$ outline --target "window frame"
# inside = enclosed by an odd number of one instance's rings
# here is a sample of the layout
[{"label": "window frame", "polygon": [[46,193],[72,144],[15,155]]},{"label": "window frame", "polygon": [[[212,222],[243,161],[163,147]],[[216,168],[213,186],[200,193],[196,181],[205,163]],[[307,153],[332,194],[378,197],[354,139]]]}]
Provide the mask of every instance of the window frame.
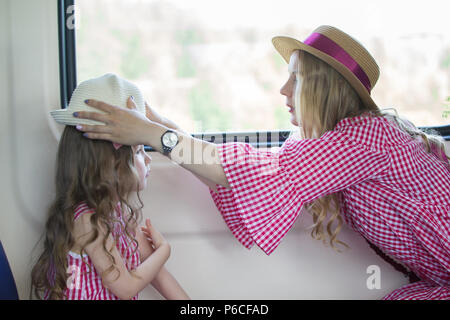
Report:
[{"label": "window frame", "polygon": [[[60,90],[61,104],[62,108],[66,108],[73,92],[77,86],[76,47],[76,41],[75,28],[67,28],[65,23],[72,13],[68,13],[67,8],[75,5],[75,0],[58,0],[59,53],[60,75]],[[292,131],[282,131],[274,130],[270,131],[234,132],[198,133],[191,134],[193,137],[217,144],[229,142],[243,142],[248,143],[257,148],[280,147],[289,136]],[[437,126],[417,127],[422,130],[434,130],[440,134],[446,141],[450,141],[450,125]],[[155,151],[152,147],[145,146],[145,151]]]},{"label": "window frame", "polygon": [[75,5],[75,0],[58,0],[58,25],[59,59],[60,81],[60,96],[62,109],[66,108],[70,100],[71,96],[77,85],[76,50],[76,41],[75,28],[66,28],[66,22],[70,15],[67,11],[67,8]]}]

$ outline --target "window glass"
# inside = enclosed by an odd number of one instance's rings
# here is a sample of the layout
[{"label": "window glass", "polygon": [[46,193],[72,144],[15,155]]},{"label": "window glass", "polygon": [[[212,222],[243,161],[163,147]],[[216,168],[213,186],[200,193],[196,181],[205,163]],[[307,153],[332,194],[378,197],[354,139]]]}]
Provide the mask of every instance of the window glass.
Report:
[{"label": "window glass", "polygon": [[330,0],[315,1],[265,0],[254,1],[236,0],[219,1],[199,0],[76,0],[76,8],[79,19],[76,30],[77,66],[78,82],[110,72],[114,72],[136,83],[144,93],[150,105],[163,115],[175,121],[185,130],[192,132],[269,130],[292,130],[289,111],[285,104],[285,97],[278,93],[287,76],[287,66],[271,44],[272,37],[278,35],[291,36],[303,41],[318,25],[327,24],[336,26],[362,42],[374,56],[381,68],[381,76],[372,93],[380,108],[395,107],[399,113],[419,126],[448,124],[450,75],[450,21],[444,2],[438,0],[420,1],[390,1],[381,0],[370,2],[355,0],[340,1]]}]

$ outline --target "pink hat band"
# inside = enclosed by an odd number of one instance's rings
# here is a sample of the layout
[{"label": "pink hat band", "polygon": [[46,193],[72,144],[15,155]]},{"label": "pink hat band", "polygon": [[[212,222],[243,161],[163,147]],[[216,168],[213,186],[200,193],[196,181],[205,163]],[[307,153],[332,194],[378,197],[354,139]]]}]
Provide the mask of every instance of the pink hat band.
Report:
[{"label": "pink hat band", "polygon": [[313,33],[303,42],[306,44],[330,56],[338,61],[345,66],[357,77],[367,90],[370,94],[372,88],[370,82],[369,78],[359,64],[353,59],[351,55],[347,53],[344,49],[332,40],[322,34],[318,33]]}]

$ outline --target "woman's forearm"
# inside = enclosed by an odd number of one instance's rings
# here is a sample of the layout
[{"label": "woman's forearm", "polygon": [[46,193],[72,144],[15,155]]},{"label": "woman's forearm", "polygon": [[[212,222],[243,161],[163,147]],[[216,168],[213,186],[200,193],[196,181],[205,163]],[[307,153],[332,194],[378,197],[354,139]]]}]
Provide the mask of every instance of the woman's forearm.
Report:
[{"label": "woman's forearm", "polygon": [[201,179],[205,184],[210,185],[207,181],[229,188],[229,184],[219,157],[216,145],[193,137],[184,133],[179,136],[179,144],[174,148],[170,154],[170,158],[184,168],[192,172],[195,175],[206,179]]},{"label": "woman's forearm", "polygon": [[[170,159],[177,163],[184,168],[190,171],[197,176],[202,177],[208,180],[213,184],[206,184],[208,185],[217,184],[229,188],[229,184],[223,169],[218,153],[216,145],[202,140],[194,138],[185,132],[176,130],[179,137],[179,142],[171,152],[169,155]],[[160,153],[163,153],[161,137],[169,128],[165,126],[155,123],[151,123],[148,127],[148,131],[145,135],[147,144],[151,146]]]},{"label": "woman's forearm", "polygon": [[[169,128],[181,133],[185,135],[188,135],[188,133],[180,128],[179,126],[172,121],[169,120],[165,118],[161,118],[161,124]],[[200,175],[193,172],[190,172],[198,179],[209,188],[216,192],[217,192],[217,187],[216,189],[217,184],[204,177],[200,176]]]}]

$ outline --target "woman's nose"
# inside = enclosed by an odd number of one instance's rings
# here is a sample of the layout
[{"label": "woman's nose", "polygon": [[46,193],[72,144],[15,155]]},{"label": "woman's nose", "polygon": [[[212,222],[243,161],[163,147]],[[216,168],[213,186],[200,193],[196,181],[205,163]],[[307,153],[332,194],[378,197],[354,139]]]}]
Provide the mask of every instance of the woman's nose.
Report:
[{"label": "woman's nose", "polygon": [[290,96],[289,85],[289,81],[288,81],[281,87],[280,92],[280,94],[285,96],[288,97]]}]

